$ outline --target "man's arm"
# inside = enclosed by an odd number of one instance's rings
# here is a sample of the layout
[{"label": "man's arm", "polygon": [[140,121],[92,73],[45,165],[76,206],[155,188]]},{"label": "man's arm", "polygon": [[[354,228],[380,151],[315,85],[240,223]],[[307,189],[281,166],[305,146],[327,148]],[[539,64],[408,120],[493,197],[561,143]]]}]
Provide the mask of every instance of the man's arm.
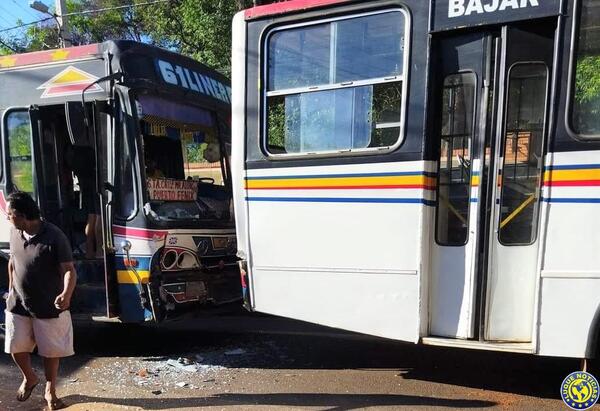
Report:
[{"label": "man's arm", "polygon": [[9,257],[8,268],[8,286],[9,292],[12,288],[12,284],[13,270],[13,262],[12,257],[13,256]]},{"label": "man's arm", "polygon": [[55,307],[61,310],[65,310],[69,308],[73,292],[75,288],[77,275],[73,262],[68,262],[60,263],[60,268],[63,275],[63,292],[57,296],[55,300]]}]

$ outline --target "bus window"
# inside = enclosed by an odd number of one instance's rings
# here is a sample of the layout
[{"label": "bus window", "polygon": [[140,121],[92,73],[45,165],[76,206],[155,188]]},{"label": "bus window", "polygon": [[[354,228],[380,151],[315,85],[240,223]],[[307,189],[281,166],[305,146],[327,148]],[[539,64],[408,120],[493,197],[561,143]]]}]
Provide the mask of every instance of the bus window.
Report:
[{"label": "bus window", "polygon": [[500,228],[499,235],[500,242],[506,245],[515,244],[530,244],[535,241],[537,230],[538,201],[542,164],[542,145],[544,134],[547,76],[547,67],[539,62],[514,65],[510,70],[509,77],[506,127],[503,144],[503,164],[500,182],[501,188]]},{"label": "bus window", "polygon": [[230,211],[231,191],[226,184],[222,164],[225,153],[221,153],[222,140],[214,113],[197,107],[178,103],[147,95],[140,95],[137,101],[142,133],[148,195],[150,200],[148,214],[159,221],[192,221],[205,220],[229,223],[232,215]]},{"label": "bus window", "polygon": [[395,11],[366,15],[300,27],[276,29],[267,40],[268,56],[266,106],[267,125],[266,130],[267,151],[272,154],[294,154],[361,150],[395,146],[400,143],[404,86],[404,75],[406,16],[404,11]]},{"label": "bus window", "polygon": [[437,209],[436,216],[436,241],[441,245],[464,245],[467,241],[471,178],[470,165],[475,99],[476,78],[474,72],[448,75],[444,80],[442,99],[439,172]]},{"label": "bus window", "polygon": [[600,27],[597,23],[600,19],[600,0],[581,0],[580,4],[581,8],[578,31],[576,37],[577,45],[575,51],[575,77],[574,94],[572,102],[571,127],[577,135],[600,138]]},{"label": "bus window", "polygon": [[8,138],[10,166],[10,174],[14,191],[23,191],[33,195],[35,194],[34,183],[34,176],[33,159],[31,139],[31,126],[29,114],[25,111],[15,111],[9,113],[6,119],[7,132]]},{"label": "bus window", "polygon": [[122,121],[122,126],[121,133],[116,144],[117,148],[117,156],[116,163],[117,163],[115,180],[116,186],[117,205],[115,209],[115,217],[122,219],[130,219],[133,215],[136,209],[135,191],[134,163],[133,161],[134,151],[127,128],[127,123]]}]

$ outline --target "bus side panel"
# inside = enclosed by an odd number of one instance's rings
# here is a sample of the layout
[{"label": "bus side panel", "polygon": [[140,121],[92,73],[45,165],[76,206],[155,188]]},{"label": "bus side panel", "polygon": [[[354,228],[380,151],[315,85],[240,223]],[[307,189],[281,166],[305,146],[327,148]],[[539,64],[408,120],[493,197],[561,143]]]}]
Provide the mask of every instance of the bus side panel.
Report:
[{"label": "bus side panel", "polygon": [[600,151],[576,151],[552,154],[552,170],[545,173],[545,200],[548,205],[548,214],[545,255],[541,275],[542,279],[540,321],[540,354],[575,357],[583,357],[593,354],[587,352],[589,341],[594,331],[594,319],[600,306],[600,223],[598,216],[600,196],[600,185],[589,185],[590,180],[599,180],[597,165]]},{"label": "bus side panel", "polygon": [[245,171],[243,166],[245,162],[245,143],[246,139],[245,130],[245,125],[246,65],[245,61],[246,45],[246,24],[244,18],[244,12],[240,12],[234,17],[232,25],[232,119],[232,171],[234,206],[236,227],[238,255],[248,256],[247,241],[247,211],[245,197]]},{"label": "bus side panel", "polygon": [[[256,310],[339,328],[385,337],[416,342],[419,336],[419,263],[423,212],[433,193],[422,189],[383,190],[324,189],[315,194],[312,190],[254,190],[249,184],[249,236],[252,254],[252,283]],[[271,177],[285,185],[286,178],[298,175],[313,175],[323,179],[328,175],[356,175],[386,172],[423,172],[424,162],[392,163],[293,168],[248,171],[249,182],[262,181]]]}]

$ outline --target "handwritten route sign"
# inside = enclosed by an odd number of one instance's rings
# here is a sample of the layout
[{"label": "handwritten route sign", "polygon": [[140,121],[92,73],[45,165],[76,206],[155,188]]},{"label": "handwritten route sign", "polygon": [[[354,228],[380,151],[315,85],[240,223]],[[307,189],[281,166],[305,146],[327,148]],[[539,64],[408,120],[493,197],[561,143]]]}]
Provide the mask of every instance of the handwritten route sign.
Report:
[{"label": "handwritten route sign", "polygon": [[198,183],[194,181],[157,178],[147,178],[147,186],[149,194],[151,200],[170,201],[196,201],[197,197]]}]

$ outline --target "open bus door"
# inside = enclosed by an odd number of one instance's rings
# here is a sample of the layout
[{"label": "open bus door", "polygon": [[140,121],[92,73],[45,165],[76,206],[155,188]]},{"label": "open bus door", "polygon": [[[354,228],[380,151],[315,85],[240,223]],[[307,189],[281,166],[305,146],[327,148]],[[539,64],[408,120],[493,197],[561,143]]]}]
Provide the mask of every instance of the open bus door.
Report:
[{"label": "open bus door", "polygon": [[[115,275],[116,271],[113,240],[111,227],[112,199],[113,193],[106,169],[110,169],[110,164],[104,164],[102,158],[111,158],[112,147],[109,142],[114,134],[116,123],[114,116],[110,116],[110,121],[106,121],[105,127],[101,127],[99,123],[103,121],[99,115],[103,108],[107,107],[106,103],[96,101],[85,105],[80,102],[65,102],[66,119],[69,133],[72,144],[76,145],[82,142],[92,146],[95,154],[94,158],[95,184],[101,222],[102,267],[104,279],[106,311],[105,316],[95,316],[94,320],[104,320],[114,318],[119,315],[118,302],[118,295]],[[105,121],[107,117],[102,117]]]},{"label": "open bus door", "polygon": [[441,34],[435,37],[434,47],[439,54],[434,76],[438,92],[435,98],[437,123],[435,132],[439,165],[439,176],[432,261],[432,275],[430,307],[430,336],[522,343],[531,343],[534,326],[540,237],[538,227],[544,147],[547,131],[550,74],[552,70],[554,39],[556,20],[540,19],[525,24],[509,24],[478,32]]}]

